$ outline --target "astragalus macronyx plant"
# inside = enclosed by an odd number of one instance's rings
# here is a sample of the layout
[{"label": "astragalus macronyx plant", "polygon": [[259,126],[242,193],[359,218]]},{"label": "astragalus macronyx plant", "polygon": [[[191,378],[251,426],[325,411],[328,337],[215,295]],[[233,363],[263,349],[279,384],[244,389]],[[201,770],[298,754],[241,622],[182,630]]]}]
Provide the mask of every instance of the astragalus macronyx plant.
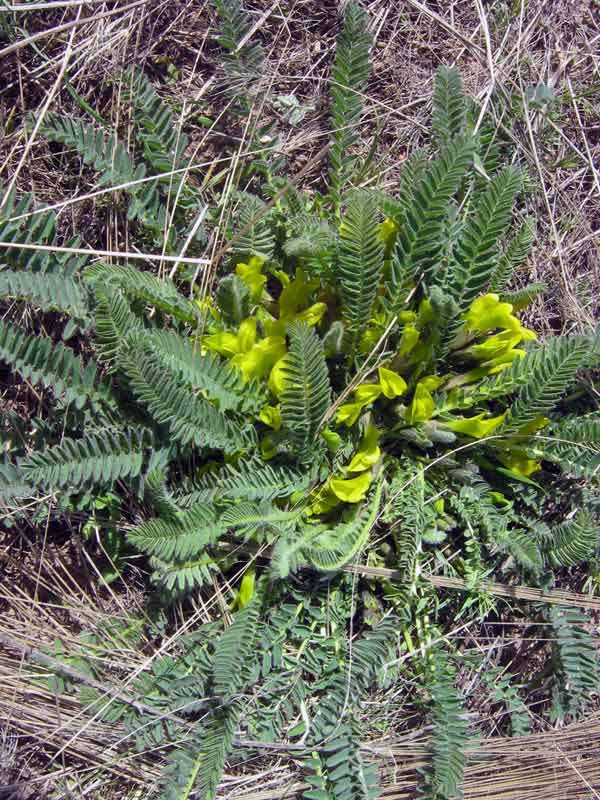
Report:
[{"label": "astragalus macronyx plant", "polygon": [[[503,164],[502,154],[464,96],[456,71],[440,69],[433,96],[432,151],[415,153],[405,162],[399,187],[392,193],[352,186],[357,163],[350,155],[370,67],[366,15],[350,3],[333,70],[331,167],[328,184],[320,195],[302,193],[282,178],[269,178],[260,196],[238,193],[235,225],[211,296],[133,266],[37,258],[18,246],[29,239],[47,243],[54,217],[26,217],[26,204],[4,207],[1,236],[14,242],[0,276],[2,296],[73,318],[61,344],[7,321],[0,322],[0,356],[22,378],[52,390],[54,401],[28,435],[7,416],[2,494],[6,501],[57,498],[51,513],[78,518],[87,513],[102,527],[101,505],[111,501],[111,526],[121,517],[128,545],[147,555],[153,580],[168,597],[212,589],[214,580],[246,573],[232,602],[237,611],[232,626],[197,649],[171,686],[164,675],[147,697],[160,710],[206,714],[184,750],[175,750],[165,787],[166,795],[214,797],[223,765],[241,726],[257,735],[305,744],[312,799],[370,797],[377,779],[361,760],[355,710],[402,633],[402,647],[427,649],[435,635],[435,598],[421,576],[425,565],[465,577],[476,598],[481,577],[509,570],[548,584],[554,567],[594,558],[598,541],[592,489],[568,497],[550,521],[539,516],[548,483],[562,468],[566,476],[593,476],[600,462],[600,416],[570,416],[562,398],[580,371],[596,365],[600,352],[595,335],[559,337],[540,343],[518,314],[542,286],[511,293],[505,288],[535,239],[532,221],[519,218],[520,172]],[[438,738],[426,790],[432,797],[453,797],[460,782],[466,731],[450,661],[433,648],[421,672],[433,692]],[[121,144],[84,124],[52,115],[41,129],[48,138],[72,145],[111,182],[144,175]],[[170,119],[142,76],[136,75],[132,101],[155,169],[185,157],[163,122]],[[297,641],[300,653],[324,625],[315,574],[324,576],[339,598],[340,618],[312,666],[291,665],[284,642]],[[164,219],[165,179],[132,190],[129,218],[143,237],[159,235]],[[362,595],[372,602],[353,607],[351,587],[340,573],[350,562],[393,568],[398,578]],[[346,620],[373,629],[356,642],[345,662]],[[595,681],[585,649],[577,699],[579,703]],[[195,230],[183,213],[175,243],[194,239]],[[192,187],[182,187],[183,211],[201,207]],[[292,670],[296,682],[283,712],[278,705]],[[237,3],[218,3],[221,13],[231,12],[243,36]],[[83,340],[94,348],[95,359],[75,352]],[[244,695],[259,685],[262,693],[249,706]]]}]

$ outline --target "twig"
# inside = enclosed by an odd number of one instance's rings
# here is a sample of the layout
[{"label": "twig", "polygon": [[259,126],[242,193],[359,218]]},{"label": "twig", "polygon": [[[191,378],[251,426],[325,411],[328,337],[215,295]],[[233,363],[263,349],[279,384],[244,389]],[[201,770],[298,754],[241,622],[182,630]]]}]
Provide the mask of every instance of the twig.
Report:
[{"label": "twig", "polygon": [[[546,590],[520,585],[514,586],[483,580],[478,584],[482,589],[494,595],[529,601],[534,601],[592,609],[600,609],[600,598],[594,598],[584,594],[560,590]],[[391,579],[400,579],[403,575],[399,571],[385,568],[364,566],[359,564],[351,564],[345,567],[345,571],[365,576],[380,577]],[[455,589],[464,591],[469,589],[466,580],[459,578],[424,574],[421,577],[433,585],[442,588]]]}]

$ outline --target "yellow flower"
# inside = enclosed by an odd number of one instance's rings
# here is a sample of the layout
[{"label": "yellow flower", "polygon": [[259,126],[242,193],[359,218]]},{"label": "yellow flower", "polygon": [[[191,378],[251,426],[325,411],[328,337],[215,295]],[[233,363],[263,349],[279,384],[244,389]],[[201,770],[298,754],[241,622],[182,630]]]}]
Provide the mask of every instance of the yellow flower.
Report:
[{"label": "yellow flower", "polygon": [[329,481],[315,490],[313,502],[308,506],[307,511],[308,515],[320,514],[324,514],[341,504],[341,500],[330,490]]},{"label": "yellow flower", "polygon": [[435,411],[435,403],[429,391],[421,380],[416,387],[412,402],[408,408],[406,415],[406,420],[411,424],[428,421],[433,415]]},{"label": "yellow flower", "polygon": [[271,459],[276,455],[278,451],[276,446],[271,436],[266,436],[261,439],[260,445],[261,451],[261,456],[262,460],[266,461]]},{"label": "yellow flower", "polygon": [[444,378],[436,375],[428,375],[420,380],[420,384],[426,389],[430,392],[437,390],[444,382]]},{"label": "yellow flower", "polygon": [[284,337],[269,336],[257,341],[257,317],[249,317],[241,322],[237,334],[224,331],[204,337],[203,345],[207,348],[229,358],[232,365],[239,368],[246,380],[265,377],[270,371],[275,363],[285,355],[286,349]]},{"label": "yellow flower", "polygon": [[398,322],[404,324],[413,322],[417,320],[417,313],[413,311],[403,311],[398,314]]},{"label": "yellow flower", "polygon": [[529,458],[525,450],[515,449],[508,452],[499,452],[497,455],[499,460],[506,468],[522,476],[527,477],[541,469],[541,463]]},{"label": "yellow flower", "polygon": [[287,282],[278,299],[279,313],[279,318],[283,317],[292,318],[297,312],[301,308],[307,304],[310,296],[320,285],[319,281],[315,280],[306,280],[304,273],[302,269],[297,269],[295,277],[293,280]]},{"label": "yellow flower", "polygon": [[361,413],[363,408],[376,400],[381,394],[382,390],[379,384],[363,384],[355,390],[354,395],[355,401],[347,404],[341,405],[338,409],[335,420],[339,423],[344,423],[349,427],[353,425],[357,420]]},{"label": "yellow flower", "polygon": [[358,419],[365,405],[364,403],[355,403],[344,404],[339,407],[336,414],[336,421],[340,424],[345,424],[349,427],[353,425]]},{"label": "yellow flower", "polygon": [[536,334],[528,329],[522,327],[518,330],[514,331],[505,330],[488,338],[483,342],[472,346],[469,351],[477,360],[487,363],[493,361],[510,353],[514,353],[510,359],[512,361],[516,355],[523,351],[515,350],[516,346],[523,341],[536,339]]},{"label": "yellow flower", "polygon": [[204,337],[203,341],[203,345],[209,349],[222,355],[229,358],[239,352],[239,343],[237,335],[227,332],[221,332]]},{"label": "yellow flower", "polygon": [[208,311],[212,318],[216,320],[220,320],[221,316],[220,312],[216,306],[213,297],[204,297],[195,300],[196,305],[204,312]]},{"label": "yellow flower", "polygon": [[354,401],[340,406],[336,415],[336,421],[351,426],[356,422],[363,408],[377,400],[382,394],[390,400],[401,395],[406,391],[407,387],[406,383],[400,375],[388,369],[380,367],[378,371],[379,382],[361,384],[354,390]]},{"label": "yellow flower", "polygon": [[507,411],[498,416],[485,419],[485,412],[469,418],[458,419],[451,422],[444,423],[444,426],[457,433],[461,433],[476,438],[483,438],[492,434],[495,429],[504,421]]},{"label": "yellow flower", "polygon": [[238,352],[241,353],[248,352],[254,345],[256,341],[257,331],[257,321],[255,317],[249,317],[241,322],[238,331],[237,336],[239,344]]},{"label": "yellow flower", "polygon": [[400,396],[406,392],[407,388],[406,381],[398,374],[393,371],[381,366],[378,370],[379,383],[382,392],[387,399],[393,399]]},{"label": "yellow flower", "polygon": [[285,379],[285,367],[286,357],[284,354],[274,365],[271,371],[268,383],[269,389],[275,397],[279,398],[283,392]]},{"label": "yellow flower", "polygon": [[418,323],[419,327],[423,328],[427,324],[435,319],[435,313],[431,301],[426,298],[421,301],[419,306],[418,313]]},{"label": "yellow flower", "polygon": [[379,236],[387,246],[388,243],[396,233],[398,229],[394,221],[389,218],[385,218],[383,222],[379,226]]},{"label": "yellow flower", "polygon": [[363,406],[375,401],[379,397],[382,392],[381,386],[378,384],[362,384],[356,388],[354,395],[357,402],[362,404]]},{"label": "yellow flower", "polygon": [[285,355],[286,349],[285,339],[282,337],[271,336],[263,339],[254,344],[248,351],[239,353],[231,359],[231,363],[240,369],[246,380],[250,380],[253,378],[261,378],[268,375],[275,363]]},{"label": "yellow flower", "polygon": [[321,321],[327,309],[327,305],[322,302],[317,302],[302,311],[295,314],[291,321],[300,321],[305,323],[310,326],[315,326]]},{"label": "yellow flower", "polygon": [[327,427],[325,427],[321,432],[321,434],[326,443],[329,450],[333,453],[337,452],[341,446],[343,442],[342,436],[336,432]]},{"label": "yellow flower", "polygon": [[258,302],[262,299],[263,289],[266,282],[266,276],[262,274],[262,268],[266,259],[256,255],[251,257],[248,263],[239,262],[236,266],[236,273],[244,282],[249,288],[251,297],[254,302]]},{"label": "yellow flower", "polygon": [[372,475],[370,470],[350,479],[338,478],[332,478],[329,482],[329,486],[332,492],[339,500],[349,503],[357,503],[365,498],[372,481]]},{"label": "yellow flower", "polygon": [[250,601],[254,593],[255,583],[255,572],[253,568],[249,568],[245,573],[242,579],[239,590],[235,598],[230,607],[233,610],[242,610]]},{"label": "yellow flower", "polygon": [[400,356],[408,355],[414,348],[418,342],[420,337],[420,333],[414,323],[406,323],[404,326],[398,352]]},{"label": "yellow flower", "polygon": [[280,405],[272,406],[274,405],[266,405],[260,410],[259,419],[264,423],[276,431],[280,430],[282,423],[281,409]]},{"label": "yellow flower", "polygon": [[378,445],[379,431],[373,426],[369,426],[365,432],[363,439],[359,448],[352,459],[349,465],[345,468],[347,472],[360,472],[370,469],[377,464],[381,456],[381,451]]},{"label": "yellow flower", "polygon": [[510,303],[501,302],[498,294],[490,293],[474,299],[466,315],[465,326],[467,330],[483,333],[495,329],[514,330],[520,328],[520,321],[512,315],[513,307]]}]

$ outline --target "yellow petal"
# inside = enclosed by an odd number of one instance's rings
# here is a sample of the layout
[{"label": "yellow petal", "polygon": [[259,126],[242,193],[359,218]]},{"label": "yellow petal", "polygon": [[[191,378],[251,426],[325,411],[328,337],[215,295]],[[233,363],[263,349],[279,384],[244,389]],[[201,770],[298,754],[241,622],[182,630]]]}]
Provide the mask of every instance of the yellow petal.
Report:
[{"label": "yellow petal", "polygon": [[308,515],[321,514],[327,513],[334,508],[340,505],[340,499],[335,496],[329,487],[329,482],[318,489],[315,493],[315,499],[307,509]]},{"label": "yellow petal", "polygon": [[294,320],[302,321],[311,326],[317,325],[323,317],[327,309],[327,305],[321,301],[312,305],[307,309],[295,315]]},{"label": "yellow petal", "polygon": [[286,287],[290,284],[291,280],[290,276],[283,270],[274,268],[270,270],[270,271],[273,276],[281,283],[282,287]]},{"label": "yellow petal", "polygon": [[[495,367],[503,368],[509,365],[517,358],[524,358],[528,353],[524,350],[516,348],[512,348],[488,361],[484,362],[483,366],[497,368]],[[495,369],[490,371],[490,374],[500,370]]]},{"label": "yellow petal", "polygon": [[444,378],[436,375],[430,375],[425,377],[420,380],[420,384],[426,389],[430,392],[437,390],[444,382]]},{"label": "yellow petal", "polygon": [[255,317],[249,317],[241,322],[239,327],[237,336],[238,340],[238,352],[243,353],[249,351],[254,345],[256,341],[257,329],[257,321]]},{"label": "yellow petal", "polygon": [[281,409],[280,405],[272,406],[274,405],[266,405],[260,410],[259,419],[264,423],[276,431],[280,430],[282,424]]},{"label": "yellow petal", "polygon": [[375,401],[379,397],[382,392],[382,387],[378,384],[363,384],[358,386],[354,393],[355,401],[363,406]]},{"label": "yellow petal", "polygon": [[435,319],[435,314],[431,301],[425,298],[421,302],[419,306],[418,313],[418,323],[421,328],[427,324]]},{"label": "yellow petal", "polygon": [[330,479],[330,488],[334,495],[343,502],[356,503],[364,499],[372,482],[372,475],[370,470],[350,479],[334,478]]},{"label": "yellow petal", "polygon": [[519,428],[516,432],[516,434],[521,435],[531,435],[537,431],[542,429],[548,425],[550,421],[549,418],[540,415],[533,420],[529,423]]},{"label": "yellow petal", "polygon": [[356,452],[349,465],[345,468],[347,472],[361,472],[371,468],[380,461],[381,451],[377,443],[380,434],[374,426],[369,426],[358,451]]},{"label": "yellow petal", "polygon": [[340,424],[345,424],[349,427],[355,423],[361,414],[364,404],[360,403],[351,403],[342,405],[338,409],[336,415],[336,421]]},{"label": "yellow petal", "polygon": [[204,346],[211,350],[229,358],[239,352],[239,343],[238,338],[235,334],[227,332],[221,332],[204,337],[202,341]]},{"label": "yellow petal", "polygon": [[413,322],[417,319],[417,314],[412,311],[403,311],[398,314],[398,322],[402,324]]},{"label": "yellow petal", "polygon": [[504,421],[507,411],[501,415],[485,419],[485,412],[470,418],[458,419],[452,422],[444,423],[446,427],[455,432],[460,433],[476,438],[482,438],[491,435],[496,428]]},{"label": "yellow petal", "polygon": [[408,422],[412,424],[427,421],[432,417],[435,411],[435,403],[428,389],[420,381],[416,387],[413,399],[407,411],[406,418]]},{"label": "yellow petal", "polygon": [[413,350],[420,338],[420,332],[413,323],[409,323],[404,326],[399,348],[399,356],[407,355]]},{"label": "yellow petal", "polygon": [[302,269],[297,269],[295,278],[287,284],[281,293],[278,300],[279,308],[279,316],[291,318],[296,314],[298,310],[307,304],[310,296],[319,286],[319,281],[313,280],[306,280],[304,273]]},{"label": "yellow petal", "polygon": [[215,305],[214,299],[211,297],[203,297],[195,300],[196,305],[204,312],[208,312],[214,320],[221,320],[221,313]]},{"label": "yellow petal", "polygon": [[263,461],[269,460],[277,454],[278,450],[271,436],[266,436],[262,438],[260,443],[261,453],[261,457]]},{"label": "yellow petal", "polygon": [[250,290],[252,300],[256,302],[260,301],[263,292],[263,288],[266,282],[266,276],[261,273],[264,262],[264,259],[259,256],[253,256],[248,263],[239,262],[236,266],[236,273],[246,284]]},{"label": "yellow petal", "polygon": [[238,609],[239,610],[243,609],[250,601],[253,597],[255,584],[255,574],[254,569],[247,570],[242,579],[239,590],[231,606],[232,610]]},{"label": "yellow petal", "polygon": [[518,344],[520,340],[520,335],[511,331],[504,331],[487,338],[484,342],[475,345],[470,348],[470,352],[478,361],[487,361],[498,357],[510,350]]},{"label": "yellow petal", "polygon": [[231,363],[240,369],[246,380],[265,377],[272,369],[273,365],[286,353],[285,340],[281,337],[266,337],[253,346],[250,351],[238,354],[232,358]]},{"label": "yellow petal", "polygon": [[541,463],[529,458],[526,451],[516,449],[512,451],[504,453],[498,453],[498,458],[505,467],[522,476],[527,477],[541,469]]},{"label": "yellow petal", "polygon": [[393,399],[402,395],[407,389],[406,381],[398,374],[386,368],[380,367],[378,370],[378,375],[381,389],[385,397],[389,399]]},{"label": "yellow petal", "polygon": [[336,432],[327,427],[321,431],[321,434],[326,443],[329,450],[333,453],[337,452],[341,446],[343,442],[342,436]]},{"label": "yellow petal", "polygon": [[502,303],[498,294],[494,293],[489,293],[475,299],[472,303],[466,315],[465,326],[467,330],[476,331],[482,333],[499,328],[506,330],[513,330],[520,328],[520,321],[512,315],[513,307],[510,303]]},{"label": "yellow petal", "polygon": [[268,383],[269,389],[274,396],[278,398],[280,397],[283,391],[285,382],[285,361],[286,357],[285,355],[276,362],[271,371]]},{"label": "yellow petal", "polygon": [[503,507],[510,507],[512,504],[512,502],[506,498],[504,494],[498,491],[492,491],[488,492],[489,496],[496,505]]},{"label": "yellow petal", "polygon": [[386,218],[379,226],[379,237],[383,240],[384,244],[387,244],[397,231],[397,226],[391,218]]}]

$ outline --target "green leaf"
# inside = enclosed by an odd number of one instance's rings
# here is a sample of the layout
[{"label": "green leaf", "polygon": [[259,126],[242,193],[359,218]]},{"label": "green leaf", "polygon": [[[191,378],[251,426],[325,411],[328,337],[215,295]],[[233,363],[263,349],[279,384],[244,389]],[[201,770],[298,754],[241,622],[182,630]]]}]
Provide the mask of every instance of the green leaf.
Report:
[{"label": "green leaf", "polygon": [[336,43],[335,59],[332,67],[330,81],[331,109],[330,128],[332,132],[330,152],[329,188],[335,205],[339,206],[342,190],[349,180],[355,168],[356,158],[351,152],[352,145],[358,140],[357,128],[361,117],[363,105],[363,95],[371,70],[370,52],[373,40],[367,29],[367,13],[354,2],[349,2],[345,8],[343,28]]},{"label": "green leaf", "polygon": [[419,176],[402,216],[397,220],[398,230],[395,249],[392,261],[392,274],[389,289],[389,298],[393,308],[399,310],[404,306],[407,275],[414,283],[423,275],[428,286],[440,282],[439,266],[445,245],[444,232],[446,227],[449,201],[454,196],[472,164],[475,145],[473,138],[458,136],[450,142]]},{"label": "green leaf", "polygon": [[48,489],[66,489],[77,490],[92,486],[111,486],[117,479],[132,478],[140,474],[146,449],[150,444],[147,434],[141,434],[134,431],[116,432],[106,431],[101,434],[89,434],[80,439],[63,439],[61,444],[50,447],[21,459],[19,466],[25,479],[33,485],[40,485]]},{"label": "green leaf", "polygon": [[304,469],[294,469],[284,465],[275,465],[266,463],[256,458],[250,458],[226,466],[217,472],[207,473],[193,482],[194,489],[189,496],[189,502],[210,502],[217,497],[222,498],[252,500],[271,500],[287,497],[297,491],[306,491],[312,478],[311,471]]},{"label": "green leaf", "polygon": [[160,800],[187,800],[193,795],[204,800],[215,800],[218,787],[227,757],[233,747],[236,729],[239,723],[243,708],[241,701],[234,701],[214,710],[207,720],[186,740],[172,751],[161,778],[163,789]]},{"label": "green leaf", "polygon": [[63,396],[79,410],[89,402],[100,402],[110,405],[114,405],[114,398],[109,385],[100,377],[97,365],[91,359],[86,365],[70,348],[60,344],[55,344],[48,336],[30,336],[17,327],[0,321],[0,358],[9,364],[26,379],[52,389],[56,397]]},{"label": "green leaf", "polygon": [[596,475],[600,466],[600,419],[595,415],[591,415],[582,418],[568,419],[552,427],[552,439],[546,439],[536,443],[542,452],[545,459],[558,463],[564,472],[578,478],[583,476],[591,479]]},{"label": "green leaf", "polygon": [[437,69],[433,99],[432,129],[434,141],[438,148],[448,145],[453,138],[463,133],[466,120],[466,104],[459,72],[454,68],[449,68],[442,66]]},{"label": "green leaf", "polygon": [[503,171],[493,178],[477,202],[474,211],[467,219],[462,229],[454,251],[455,262],[451,269],[448,288],[461,312],[466,311],[478,294],[487,289],[497,263],[500,240],[508,228],[511,219],[514,200],[522,182],[520,173],[512,167],[506,167]]},{"label": "green leaf", "polygon": [[199,390],[210,398],[218,402],[219,408],[223,411],[234,409],[241,411],[256,411],[264,405],[267,396],[264,387],[257,382],[246,381],[241,371],[231,365],[229,361],[209,352],[201,354],[201,347],[197,341],[167,330],[144,332],[143,338],[134,337],[127,342],[127,347],[147,346],[152,350],[153,354],[166,368],[194,390]]},{"label": "green leaf", "polygon": [[261,607],[264,598],[265,584],[262,580],[256,588],[252,600],[240,611],[235,614],[232,624],[221,634],[216,645],[213,664],[213,688],[216,695],[224,699],[230,699],[243,688],[249,672],[250,663],[255,654],[256,644],[255,640]]},{"label": "green leaf", "polygon": [[453,798],[460,797],[466,759],[466,751],[469,738],[467,721],[465,717],[465,710],[460,692],[455,687],[456,671],[445,654],[438,650],[434,655],[434,668],[433,683],[431,687],[431,714],[433,729],[431,740],[431,751],[432,762],[427,771],[426,786],[432,798]]},{"label": "green leaf", "polygon": [[275,243],[275,237],[272,229],[270,209],[259,197],[243,192],[237,192],[236,197],[239,202],[236,212],[236,223],[231,243],[231,248],[234,260],[239,261],[248,261],[255,256],[265,261],[272,259]]},{"label": "green leaf", "polygon": [[40,308],[44,311],[56,311],[67,314],[76,318],[83,319],[87,318],[87,305],[85,295],[76,281],[72,278],[57,274],[43,274],[20,271],[2,270],[0,274],[0,296],[28,302],[35,307]]},{"label": "green leaf", "polygon": [[97,351],[101,360],[108,365],[112,372],[116,367],[119,355],[123,349],[127,351],[127,340],[134,332],[142,329],[141,322],[133,312],[124,294],[118,289],[96,285],[94,294],[97,302],[95,312],[95,321],[97,342]]},{"label": "green leaf", "polygon": [[173,282],[167,278],[161,279],[148,272],[143,272],[129,265],[120,266],[112,264],[97,263],[87,268],[84,273],[85,280],[94,288],[99,284],[106,292],[107,287],[120,288],[129,298],[140,300],[160,310],[185,323],[196,326],[200,318],[200,312],[197,306],[191,301],[182,296]]},{"label": "green leaf", "polygon": [[374,198],[367,193],[355,191],[351,194],[346,212],[341,225],[339,257],[336,276],[342,303],[342,313],[345,323],[348,351],[351,358],[357,348],[361,336],[368,324],[378,290],[383,269],[384,251],[384,244],[379,234],[377,209]]},{"label": "green leaf", "polygon": [[527,259],[535,239],[535,219],[527,217],[500,257],[490,279],[490,290],[496,292],[504,289],[511,279],[517,267]]},{"label": "green leaf", "polygon": [[244,448],[253,432],[246,433],[241,426],[213,406],[209,401],[198,395],[191,392],[178,378],[177,374],[169,371],[155,354],[141,347],[136,350],[130,349],[128,356],[123,356],[121,362],[129,381],[134,394],[140,403],[146,406],[157,423],[168,425],[173,438],[185,445],[194,444],[199,447],[205,447],[223,450],[232,453]]},{"label": "green leaf", "polygon": [[502,429],[502,433],[517,433],[518,429],[554,408],[567,388],[573,381],[576,373],[586,358],[589,348],[588,339],[577,337],[556,337],[547,342],[543,348],[539,348],[529,363],[530,369],[525,383],[519,390],[516,399],[509,410],[506,421]]},{"label": "green leaf", "polygon": [[293,323],[288,328],[290,347],[283,366],[284,382],[281,398],[281,408],[283,427],[289,436],[294,448],[294,452],[301,461],[308,461],[315,447],[315,438],[324,415],[329,406],[331,391],[328,370],[321,341],[313,329],[303,323]]},{"label": "green leaf", "polygon": [[571,567],[593,558],[600,542],[600,528],[597,521],[592,518],[586,511],[579,510],[574,518],[557,525],[551,526],[550,531],[551,538],[545,543],[548,559],[553,567],[567,566]]},{"label": "green leaf", "polygon": [[225,277],[220,281],[217,290],[217,304],[220,311],[226,324],[231,326],[236,327],[250,314],[250,291],[247,285],[238,275],[233,274]]},{"label": "green leaf", "polygon": [[180,514],[176,520],[153,519],[142,523],[127,533],[127,540],[138,549],[163,560],[183,560],[196,557],[222,533],[223,529],[217,522],[214,510],[205,504],[197,504],[189,510]]},{"label": "green leaf", "polygon": [[[580,715],[585,702],[593,692],[597,691],[599,674],[598,667],[598,657],[594,638],[585,627],[589,624],[589,618],[581,611],[571,607],[553,606],[549,610],[549,616],[556,638],[554,649],[556,666],[555,670],[556,692],[561,695],[560,707],[573,717]],[[558,716],[564,716],[559,709]]]},{"label": "green leaf", "polygon": [[[107,138],[100,129],[88,125],[81,120],[49,112],[44,117],[39,133],[52,141],[60,143],[77,151],[85,164],[91,165],[102,173],[98,182],[101,186],[118,186],[131,185],[128,190],[132,198],[128,212],[128,218],[146,221],[159,219],[161,208],[156,181],[139,182],[145,177],[146,171],[144,164],[134,164],[128,151],[113,133]],[[33,120],[28,124],[33,125]]]}]

